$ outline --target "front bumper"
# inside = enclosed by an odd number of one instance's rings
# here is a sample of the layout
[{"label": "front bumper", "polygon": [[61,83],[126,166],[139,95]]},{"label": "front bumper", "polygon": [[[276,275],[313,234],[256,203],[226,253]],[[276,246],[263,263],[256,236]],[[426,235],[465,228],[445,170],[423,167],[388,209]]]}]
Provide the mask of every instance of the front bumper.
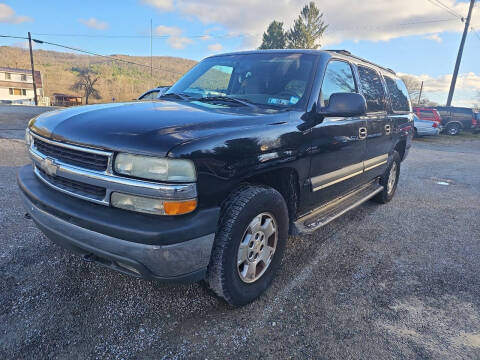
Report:
[{"label": "front bumper", "polygon": [[91,203],[66,195],[52,189],[36,178],[30,165],[19,170],[18,181],[27,211],[38,226],[49,239],[61,246],[84,256],[86,260],[94,261],[100,264],[121,272],[138,277],[168,281],[196,281],[204,278],[210,258],[219,212],[218,208],[200,210],[188,215],[173,217],[136,214],[130,212]]}]

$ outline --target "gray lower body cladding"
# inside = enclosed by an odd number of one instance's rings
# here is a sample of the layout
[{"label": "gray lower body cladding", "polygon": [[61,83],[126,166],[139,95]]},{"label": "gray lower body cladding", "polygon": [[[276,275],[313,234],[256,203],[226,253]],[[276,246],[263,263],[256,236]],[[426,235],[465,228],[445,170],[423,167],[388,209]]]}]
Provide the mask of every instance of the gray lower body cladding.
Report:
[{"label": "gray lower body cladding", "polygon": [[[27,167],[20,170],[18,177],[21,193],[27,212],[46,236],[57,244],[83,256],[86,260],[93,261],[118,271],[138,277],[166,281],[196,281],[204,278],[209,261],[214,239],[217,215],[215,211],[200,211],[201,220],[194,216],[185,218],[167,219],[161,216],[141,218],[128,228],[130,237],[126,239],[115,235],[114,231],[106,232],[103,227],[82,226],[82,214],[89,209],[93,212],[98,211],[105,212],[112,211],[111,223],[116,226],[121,226],[122,219],[118,210],[89,203],[54,191],[35,179],[32,169]],[[66,215],[60,205],[60,200],[69,201],[71,213]],[[148,238],[143,231],[153,223],[157,232],[148,232]],[[138,239],[144,240],[135,242],[134,231],[138,231]],[[173,238],[165,238],[164,234],[170,234]],[[205,222],[208,216],[213,217]],[[130,215],[125,210],[123,214]],[[84,209],[85,204],[90,205]]]}]

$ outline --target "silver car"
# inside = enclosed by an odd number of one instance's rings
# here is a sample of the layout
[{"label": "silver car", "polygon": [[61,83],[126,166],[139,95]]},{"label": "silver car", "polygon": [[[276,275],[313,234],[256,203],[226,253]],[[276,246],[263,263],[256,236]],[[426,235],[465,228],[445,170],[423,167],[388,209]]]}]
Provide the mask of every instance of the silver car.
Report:
[{"label": "silver car", "polygon": [[152,100],[157,99],[163,95],[170,87],[168,86],[164,86],[166,87],[159,87],[152,89],[151,89],[139,96],[137,100]]},{"label": "silver car", "polygon": [[415,114],[414,117],[414,131],[415,137],[422,136],[436,136],[440,134],[441,130],[441,129],[437,122],[428,120],[423,120],[419,119]]}]

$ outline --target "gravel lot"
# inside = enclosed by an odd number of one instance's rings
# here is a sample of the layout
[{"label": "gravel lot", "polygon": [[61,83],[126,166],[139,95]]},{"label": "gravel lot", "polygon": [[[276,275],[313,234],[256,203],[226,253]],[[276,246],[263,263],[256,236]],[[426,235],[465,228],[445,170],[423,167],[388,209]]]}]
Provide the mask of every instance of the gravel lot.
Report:
[{"label": "gravel lot", "polygon": [[314,235],[290,239],[281,273],[267,293],[254,303],[240,309],[232,309],[213,296],[199,284],[171,285],[134,279],[85,262],[48,241],[30,220],[25,219],[15,178],[18,167],[28,162],[24,148],[21,130],[4,130],[15,128],[12,116],[0,116],[0,359],[82,358],[174,358],[238,358],[413,359],[480,359],[480,136],[441,137],[416,140],[407,160],[403,163],[399,187],[393,201],[383,206],[367,203],[327,226]]}]

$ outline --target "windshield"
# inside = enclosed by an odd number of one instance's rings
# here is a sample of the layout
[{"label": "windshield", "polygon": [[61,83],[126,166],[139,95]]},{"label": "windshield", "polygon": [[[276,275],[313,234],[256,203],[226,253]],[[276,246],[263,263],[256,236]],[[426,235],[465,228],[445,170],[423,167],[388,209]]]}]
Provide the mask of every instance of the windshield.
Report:
[{"label": "windshield", "polygon": [[286,108],[303,107],[307,101],[313,76],[315,56],[307,54],[256,53],[219,56],[206,59],[199,63],[170,88],[167,94],[180,94],[196,100],[205,100],[214,99],[218,101],[221,97],[238,99],[251,104],[270,107]]}]

